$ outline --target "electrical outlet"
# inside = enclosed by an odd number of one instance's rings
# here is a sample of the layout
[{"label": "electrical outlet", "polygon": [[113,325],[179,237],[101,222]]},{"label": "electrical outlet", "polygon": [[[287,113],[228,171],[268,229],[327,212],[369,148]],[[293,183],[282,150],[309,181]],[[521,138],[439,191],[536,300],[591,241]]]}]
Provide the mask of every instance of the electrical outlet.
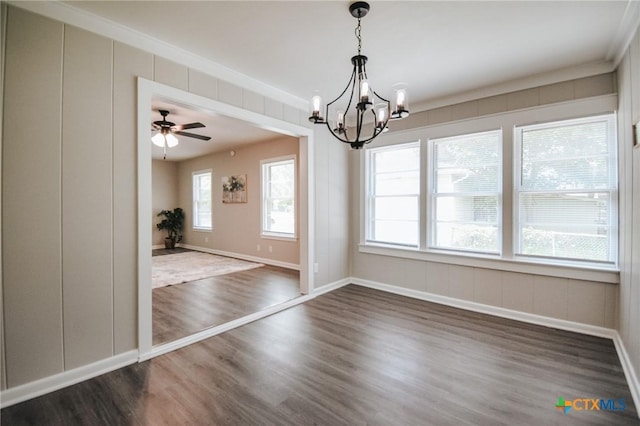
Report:
[{"label": "electrical outlet", "polygon": [[209,240],[208,237],[205,237],[205,243],[208,243]]},{"label": "electrical outlet", "polygon": [[257,244],[257,250],[258,252],[262,250],[261,249],[260,244]]},{"label": "electrical outlet", "polygon": [[318,273],[319,271],[319,263],[314,263],[314,273]]},{"label": "electrical outlet", "polygon": [[272,253],[273,251],[272,246],[269,246],[269,252]]}]

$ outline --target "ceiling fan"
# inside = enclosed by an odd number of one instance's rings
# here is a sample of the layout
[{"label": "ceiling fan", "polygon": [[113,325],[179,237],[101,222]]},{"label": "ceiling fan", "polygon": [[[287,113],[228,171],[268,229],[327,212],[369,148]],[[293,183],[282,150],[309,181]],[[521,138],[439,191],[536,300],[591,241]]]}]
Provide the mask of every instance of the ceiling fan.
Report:
[{"label": "ceiling fan", "polygon": [[170,112],[167,110],[158,110],[162,117],[162,120],[155,121],[151,124],[154,130],[158,131],[158,133],[152,137],[152,142],[156,145],[164,149],[164,157],[166,160],[166,149],[174,147],[178,145],[179,141],[175,135],[185,136],[206,141],[210,140],[211,137],[182,131],[188,129],[201,128],[206,126],[204,124],[197,122],[180,125],[176,125],[175,123],[168,121],[166,119]]}]

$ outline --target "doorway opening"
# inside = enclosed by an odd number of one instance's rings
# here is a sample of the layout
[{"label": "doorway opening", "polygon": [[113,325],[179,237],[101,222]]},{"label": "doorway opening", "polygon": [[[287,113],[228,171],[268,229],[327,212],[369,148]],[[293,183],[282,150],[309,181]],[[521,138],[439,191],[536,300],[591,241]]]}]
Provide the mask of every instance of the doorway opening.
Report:
[{"label": "doorway opening", "polygon": [[[216,293],[215,288],[222,289],[234,284],[242,287],[241,283],[254,281],[264,283],[268,276],[287,284],[283,294],[290,293],[292,280],[297,285],[296,294],[307,294],[313,290],[313,273],[311,268],[313,256],[313,217],[312,194],[313,184],[312,131],[307,128],[269,117],[140,78],[138,82],[138,189],[139,333],[140,360],[144,360],[195,342],[295,304],[288,295],[282,296],[264,309],[265,300],[252,306],[257,312],[248,312],[245,308],[251,310],[252,303],[248,302],[244,308],[219,316],[216,324],[204,324],[202,329],[186,327],[186,336],[173,335],[168,338],[156,339],[153,327],[159,328],[161,324],[154,324],[154,297],[151,274],[153,261],[152,252],[154,245],[153,198],[153,151],[150,139],[150,123],[156,120],[157,110],[170,107],[177,113],[192,114],[185,122],[208,120],[211,126],[233,127],[231,123],[241,125],[254,132],[274,135],[297,145],[297,241],[295,259],[298,263],[283,261],[280,266],[278,260],[266,262],[260,268],[251,268],[220,277],[215,276],[201,280],[175,286],[175,290],[185,293],[187,289],[206,288],[212,300],[220,302],[222,293]],[[214,235],[192,227],[193,223],[188,223],[188,235],[182,248],[213,256],[239,257],[248,262],[265,259],[237,247],[224,250],[209,244]],[[253,151],[250,147],[224,145],[224,138],[220,136],[218,145],[213,149],[221,154],[205,153],[205,158],[209,159]],[[188,180],[189,168],[199,168],[196,160],[182,160],[183,167],[179,167],[183,182]],[[271,251],[281,242],[277,238],[257,243],[257,250]],[[255,206],[260,190],[260,181],[249,182],[249,191],[255,191],[254,197],[250,200]],[[167,158],[188,155],[172,148],[167,151]],[[203,149],[203,145],[184,143],[187,152],[191,148]],[[212,187],[218,186],[220,175],[212,173]],[[185,195],[185,190],[176,205],[191,199],[191,194]],[[230,208],[226,213],[236,214],[242,210]],[[193,300],[205,298],[194,291]],[[234,228],[228,225],[219,224],[221,229]],[[173,298],[169,296],[163,298],[164,302]],[[223,232],[215,238],[224,238]],[[242,228],[243,223],[233,225]],[[291,266],[300,271],[291,271]],[[248,295],[246,301],[254,296]],[[260,272],[266,273],[261,278]]]}]

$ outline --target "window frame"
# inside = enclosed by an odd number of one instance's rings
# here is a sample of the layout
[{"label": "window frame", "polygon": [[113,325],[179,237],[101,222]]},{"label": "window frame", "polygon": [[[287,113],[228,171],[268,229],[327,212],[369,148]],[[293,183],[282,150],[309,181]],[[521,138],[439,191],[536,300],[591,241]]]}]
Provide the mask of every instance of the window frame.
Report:
[{"label": "window frame", "polygon": [[[386,146],[420,140],[422,149],[421,173],[425,174],[421,179],[421,240],[419,249],[366,242],[366,195],[365,190],[358,191],[355,202],[359,204],[359,214],[355,220],[360,224],[356,251],[363,255],[371,255],[405,259],[409,261],[425,261],[471,267],[478,267],[518,273],[537,274],[549,276],[612,283],[620,283],[619,271],[620,251],[616,264],[592,264],[534,258],[523,258],[514,255],[513,222],[514,218],[513,199],[514,127],[524,125],[612,114],[616,115],[618,100],[615,93],[482,115],[456,120],[438,120],[415,127],[388,132],[357,153],[359,188],[367,186],[366,165],[366,151],[372,147]],[[503,192],[502,215],[502,252],[501,256],[429,249],[426,241],[429,203],[428,199],[427,170],[429,158],[427,140],[431,138],[440,138],[462,134],[482,132],[502,128]],[[620,242],[625,226],[618,221],[616,232]]]},{"label": "window frame", "polygon": [[[422,221],[421,217],[422,187],[420,183],[423,179],[422,162],[422,145],[420,140],[417,140],[409,142],[372,148],[366,150],[365,170],[366,181],[365,190],[365,215],[364,219],[365,235],[364,239],[367,244],[379,245],[412,249],[419,249],[421,245],[421,231]],[[372,192],[375,186],[375,173],[371,173],[373,166],[372,164],[374,155],[379,152],[413,148],[419,148],[418,175],[419,185],[417,194],[413,194],[395,195],[405,197],[413,197],[417,198],[418,216],[417,244],[408,244],[378,240],[372,238],[372,227],[373,219],[372,215],[375,214],[374,204],[376,198]],[[386,198],[394,196],[379,196]]]},{"label": "window frame", "polygon": [[[552,263],[572,265],[608,265],[617,266],[619,259],[618,247],[619,241],[618,214],[618,186],[619,176],[617,164],[618,160],[616,113],[606,113],[569,119],[556,120],[526,125],[515,125],[513,131],[514,150],[513,172],[513,253],[515,258]],[[524,193],[534,194],[539,193],[591,193],[594,192],[609,193],[609,216],[611,237],[609,243],[609,254],[613,260],[607,261],[601,261],[590,259],[571,258],[526,254],[522,254],[520,224],[520,195]],[[522,136],[524,131],[528,129],[533,130],[558,127],[562,125],[570,125],[591,123],[599,121],[607,121],[607,139],[609,151],[609,172],[610,187],[606,189],[593,189],[552,190],[546,191],[522,189]]]},{"label": "window frame", "polygon": [[[261,184],[260,207],[260,238],[290,241],[298,239],[298,176],[297,155],[292,154],[283,156],[260,160],[260,180]],[[266,205],[267,201],[272,199],[271,197],[267,198],[267,191],[268,189],[266,177],[270,175],[269,167],[277,165],[287,164],[290,163],[293,165],[293,173],[294,177],[293,182],[293,233],[288,233],[265,230],[266,217],[265,215],[267,211]]]},{"label": "window frame", "polygon": [[[499,128],[474,132],[466,132],[449,136],[427,139],[428,147],[427,170],[428,181],[427,186],[427,233],[426,237],[427,245],[427,250],[460,253],[472,255],[502,256],[503,250],[503,173],[504,169],[503,142],[503,129]],[[437,158],[435,152],[435,146],[438,142],[483,135],[496,134],[498,138],[498,174],[497,189],[496,193],[482,192],[437,193],[437,175],[438,169],[436,165]],[[438,221],[436,211],[437,205],[436,198],[441,197],[454,196],[454,194],[461,196],[476,196],[495,195],[497,199],[496,225],[497,229],[497,249],[493,251],[486,251],[461,248],[436,246],[435,241],[437,234],[436,229]]]},{"label": "window frame", "polygon": [[[209,231],[213,230],[213,176],[212,169],[205,169],[192,172],[192,219],[193,223],[192,228],[197,231]],[[199,189],[199,183],[197,190],[196,185],[196,179],[208,174],[211,182],[210,195],[210,206],[209,213],[211,220],[211,226],[198,225],[198,198],[200,194]]]}]

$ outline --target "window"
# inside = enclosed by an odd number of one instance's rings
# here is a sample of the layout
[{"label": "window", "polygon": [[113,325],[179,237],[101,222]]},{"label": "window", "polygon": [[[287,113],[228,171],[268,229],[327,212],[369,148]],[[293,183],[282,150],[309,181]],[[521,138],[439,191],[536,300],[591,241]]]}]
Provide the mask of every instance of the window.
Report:
[{"label": "window", "polygon": [[296,180],[295,155],[276,159],[265,160],[261,161],[262,169],[262,235],[287,238],[294,238],[296,233],[296,204],[295,200],[296,188]]},{"label": "window", "polygon": [[502,172],[501,143],[501,130],[431,140],[431,189],[430,193],[431,219],[429,242],[431,248],[480,252],[496,254],[500,253],[501,199],[501,176]]},{"label": "window", "polygon": [[193,184],[193,226],[195,229],[212,230],[212,221],[211,170],[194,172],[192,176]]},{"label": "window", "polygon": [[412,246],[419,246],[419,205],[420,183],[420,147],[418,142],[387,147],[370,149],[367,153],[368,182],[367,199],[367,241],[379,243]]},{"label": "window", "polygon": [[516,127],[516,156],[515,199],[517,214],[515,234],[517,255],[524,256],[616,263],[617,253],[617,186],[615,130],[614,115],[602,116],[537,125]]}]

